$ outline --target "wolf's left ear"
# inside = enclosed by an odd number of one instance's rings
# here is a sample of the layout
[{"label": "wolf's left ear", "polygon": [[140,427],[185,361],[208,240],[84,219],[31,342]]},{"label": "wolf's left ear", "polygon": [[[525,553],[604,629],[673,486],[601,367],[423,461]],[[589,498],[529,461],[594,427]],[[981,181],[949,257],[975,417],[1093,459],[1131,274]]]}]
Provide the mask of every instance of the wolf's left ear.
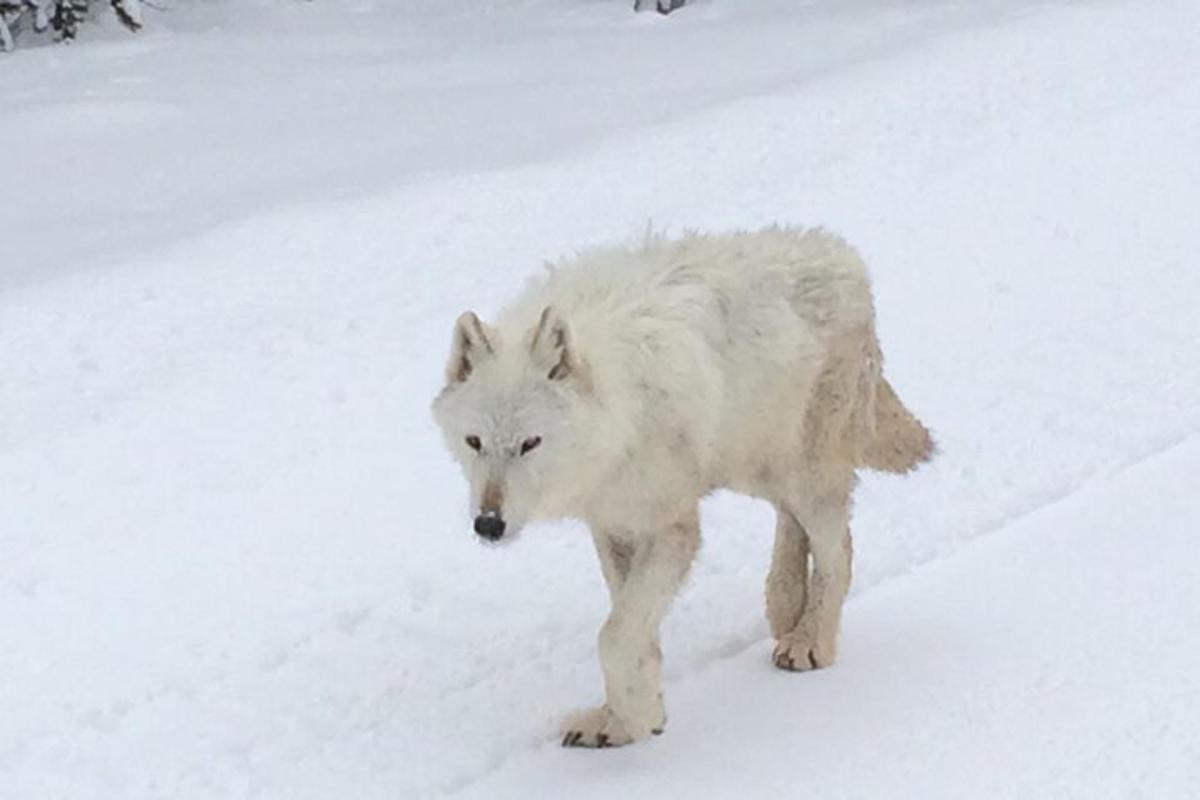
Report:
[{"label": "wolf's left ear", "polygon": [[530,335],[529,351],[535,363],[544,368],[549,380],[562,380],[579,371],[580,365],[570,327],[555,307],[548,306],[543,311],[537,324]]},{"label": "wolf's left ear", "polygon": [[462,314],[456,322],[453,336],[451,353],[446,368],[446,380],[448,384],[465,382],[475,367],[495,354],[496,332],[482,323],[474,312],[468,311]]}]

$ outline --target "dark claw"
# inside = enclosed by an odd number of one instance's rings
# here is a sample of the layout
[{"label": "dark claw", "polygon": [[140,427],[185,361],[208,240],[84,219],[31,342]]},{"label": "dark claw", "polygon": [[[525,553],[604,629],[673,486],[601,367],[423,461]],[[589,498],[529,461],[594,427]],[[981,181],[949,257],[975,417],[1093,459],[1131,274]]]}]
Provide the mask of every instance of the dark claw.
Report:
[{"label": "dark claw", "polygon": [[578,731],[569,731],[564,737],[562,744],[562,746],[567,747],[575,746],[582,737],[582,733]]},{"label": "dark claw", "polygon": [[597,734],[596,741],[596,746],[599,748],[604,748],[609,746],[609,737],[605,734],[601,733]]},{"label": "dark claw", "polygon": [[655,728],[651,730],[651,733],[656,736],[661,735],[663,734],[664,730],[663,728]]},{"label": "dark claw", "polygon": [[808,658],[811,668],[815,670],[818,666],[816,661],[814,652],[810,650],[808,653]]}]

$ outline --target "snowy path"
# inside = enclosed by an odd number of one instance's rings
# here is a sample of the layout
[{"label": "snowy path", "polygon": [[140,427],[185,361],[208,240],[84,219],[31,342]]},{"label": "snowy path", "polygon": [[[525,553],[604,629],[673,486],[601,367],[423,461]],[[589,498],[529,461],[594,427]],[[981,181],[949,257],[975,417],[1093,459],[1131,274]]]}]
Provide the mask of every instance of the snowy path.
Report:
[{"label": "snowy path", "polygon": [[[1004,17],[936,3],[816,5],[769,3],[765,24],[748,4],[702,3],[680,28],[609,26],[592,45],[596,71],[661,66],[657,49],[635,56],[603,44],[634,29],[670,38],[671,64],[711,51],[725,70],[718,81],[691,74],[706,99],[641,118],[657,94],[635,88],[596,128],[574,102],[553,105],[554,142],[541,156],[514,151],[528,87],[501,68],[525,66],[547,28],[481,55],[462,43],[447,61],[487,85],[506,133],[482,161],[458,159],[476,135],[435,146],[448,122],[410,132],[404,118],[352,117],[287,137],[267,112],[234,151],[270,173],[275,150],[337,145],[356,134],[411,136],[443,163],[428,175],[406,160],[379,167],[388,191],[361,176],[373,149],[289,173],[302,189],[250,168],[224,182],[201,155],[161,206],[162,228],[101,229],[109,255],[82,261],[75,252],[97,228],[50,252],[37,225],[5,227],[0,348],[0,798],[272,798],[494,796],[575,780],[712,785],[743,779],[871,797],[904,780],[935,793],[1009,766],[1032,777],[974,795],[1185,797],[1196,748],[1196,638],[1182,624],[1196,605],[1186,534],[1200,524],[1188,497],[1199,427],[1200,153],[1200,12],[1191,1],[1030,7]],[[546,746],[561,712],[597,699],[594,636],[606,599],[588,539],[568,524],[534,531],[500,551],[477,546],[462,512],[462,488],[427,419],[453,317],[467,305],[489,314],[542,259],[587,243],[632,236],[650,219],[669,230],[762,225],[779,219],[830,224],[859,245],[872,267],[890,379],[937,432],[943,455],[909,480],[865,478],[855,521],[858,562],[842,663],[823,675],[779,676],[766,668],[761,593],[773,523],[761,505],[723,494],[704,504],[705,549],[664,631],[672,723],[667,736],[645,747],[591,760]],[[153,123],[125,118],[119,139],[170,171]],[[747,59],[764,24],[780,30],[769,68]],[[20,114],[0,121],[0,134],[22,140],[44,130]],[[194,96],[196,114],[216,116],[220,72]],[[544,62],[569,91],[574,53],[560,48]],[[818,51],[780,45],[815,21],[825,41]],[[285,32],[277,47],[313,47],[312,31]],[[249,47],[230,51],[230,69],[254,70]],[[72,191],[48,183],[40,202],[73,202]],[[916,34],[879,45],[884,20]],[[228,192],[246,200],[196,218]],[[196,33],[194,47],[221,49],[219,36]],[[89,153],[102,161],[114,145],[103,136]],[[67,59],[45,50],[16,66]],[[124,44],[78,49],[99,58]],[[117,195],[137,199],[139,174]]]}]

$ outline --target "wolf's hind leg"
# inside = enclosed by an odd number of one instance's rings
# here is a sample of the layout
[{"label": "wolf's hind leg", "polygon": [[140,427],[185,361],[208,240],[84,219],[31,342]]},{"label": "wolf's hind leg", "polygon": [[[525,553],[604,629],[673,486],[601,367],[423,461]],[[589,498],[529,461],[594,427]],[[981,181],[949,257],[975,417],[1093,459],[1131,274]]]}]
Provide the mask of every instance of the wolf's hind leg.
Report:
[{"label": "wolf's hind leg", "polygon": [[792,630],[780,636],[774,654],[775,665],[785,669],[801,671],[829,666],[835,661],[842,608],[851,578],[852,547],[849,528],[849,480],[846,488],[798,505],[798,516],[807,532],[813,558],[812,573],[808,586],[807,602],[797,624]]},{"label": "wolf's hind leg", "polygon": [[766,602],[767,616],[773,636],[778,639],[795,629],[804,611],[810,575],[809,558],[810,547],[807,533],[789,510],[781,506],[776,506],[777,520],[772,561],[766,582]]}]

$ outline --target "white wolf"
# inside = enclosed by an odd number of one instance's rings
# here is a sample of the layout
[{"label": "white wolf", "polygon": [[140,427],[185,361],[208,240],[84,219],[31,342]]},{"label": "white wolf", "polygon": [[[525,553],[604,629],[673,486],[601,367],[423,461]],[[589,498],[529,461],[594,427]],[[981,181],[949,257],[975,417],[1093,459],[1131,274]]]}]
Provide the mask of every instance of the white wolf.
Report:
[{"label": "white wolf", "polygon": [[528,520],[573,517],[589,524],[613,606],[598,638],[607,699],[602,706],[570,716],[564,729],[563,745],[604,747],[624,744],[661,732],[665,722],[658,626],[699,548],[698,500],[722,486],[770,501],[778,511],[773,560],[766,582],[767,617],[776,640],[774,664],[793,671],[825,667],[834,661],[842,603],[851,577],[850,498],[857,466],[903,473],[931,456],[933,440],[883,379],[866,270],[856,253],[830,232],[775,227],[725,235],[689,234],[678,240],[649,237],[640,247],[592,249],[536,278],[491,328],[469,311],[457,320],[444,388],[434,402],[434,414],[469,481],[474,530],[486,540],[510,539]]}]

